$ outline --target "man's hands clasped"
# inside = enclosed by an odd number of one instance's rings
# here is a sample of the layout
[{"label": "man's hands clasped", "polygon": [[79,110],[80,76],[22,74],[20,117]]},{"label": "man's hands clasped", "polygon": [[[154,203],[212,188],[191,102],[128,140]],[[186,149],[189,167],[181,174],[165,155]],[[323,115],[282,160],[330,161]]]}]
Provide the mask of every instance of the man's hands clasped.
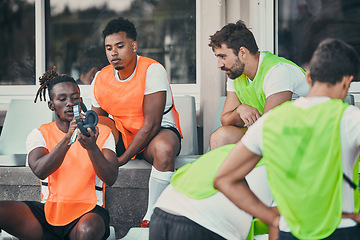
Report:
[{"label": "man's hands clasped", "polygon": [[246,104],[242,104],[238,106],[236,110],[242,120],[246,126],[247,127],[249,127],[257,121],[261,116],[258,110],[257,109]]}]

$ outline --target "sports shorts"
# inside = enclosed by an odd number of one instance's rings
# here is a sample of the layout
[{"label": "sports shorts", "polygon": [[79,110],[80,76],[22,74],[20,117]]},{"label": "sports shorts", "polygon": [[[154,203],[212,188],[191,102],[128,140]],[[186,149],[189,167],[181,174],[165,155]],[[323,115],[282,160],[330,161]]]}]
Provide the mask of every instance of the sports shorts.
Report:
[{"label": "sports shorts", "polygon": [[[44,209],[44,203],[39,202],[35,201],[23,201],[30,209],[42,227],[43,231],[43,240],[58,240],[69,239],[69,234],[72,229],[77,224],[81,217],[64,226],[55,226],[51,225],[46,221]],[[87,213],[95,213],[101,216],[104,221],[105,225],[105,234],[102,240],[106,240],[110,234],[110,229],[109,224],[110,218],[108,210],[96,205],[94,209]]]}]

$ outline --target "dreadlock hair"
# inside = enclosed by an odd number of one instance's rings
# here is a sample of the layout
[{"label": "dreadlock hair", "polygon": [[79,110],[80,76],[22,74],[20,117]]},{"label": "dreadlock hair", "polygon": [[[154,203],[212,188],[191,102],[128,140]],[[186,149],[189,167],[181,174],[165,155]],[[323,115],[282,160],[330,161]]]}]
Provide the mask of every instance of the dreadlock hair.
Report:
[{"label": "dreadlock hair", "polygon": [[45,72],[42,77],[39,78],[40,86],[36,94],[36,96],[34,102],[36,103],[38,96],[39,96],[41,102],[43,96],[45,102],[46,100],[46,89],[48,89],[48,92],[50,100],[53,100],[52,95],[52,90],[54,86],[55,85],[62,82],[71,82],[77,85],[78,89],[80,90],[75,80],[71,77],[64,74],[59,75],[56,71],[55,65],[52,69]]}]

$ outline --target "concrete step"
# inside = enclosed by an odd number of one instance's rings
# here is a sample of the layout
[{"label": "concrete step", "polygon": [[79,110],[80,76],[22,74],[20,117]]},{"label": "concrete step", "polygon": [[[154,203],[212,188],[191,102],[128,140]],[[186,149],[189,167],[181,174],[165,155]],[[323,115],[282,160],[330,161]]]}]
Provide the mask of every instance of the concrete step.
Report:
[{"label": "concrete step", "polygon": [[148,240],[149,238],[149,228],[141,228],[137,227],[135,228],[131,228],[127,234],[122,238],[119,240]]},{"label": "concrete step", "polygon": [[[19,239],[15,237],[5,231],[2,230],[0,234],[0,240],[17,240]],[[109,240],[116,240],[115,231],[114,227],[112,226],[110,226],[110,234],[108,238],[106,239]]]},{"label": "concrete step", "polygon": [[[106,186],[105,197],[105,205],[110,214],[110,225],[114,227],[117,239],[125,236],[131,228],[140,227],[141,221],[147,210],[148,188],[148,183],[151,169],[151,165],[144,160],[132,160],[127,164],[119,168],[118,177],[114,185],[110,187]],[[40,201],[40,180],[36,177],[28,166],[15,167],[1,166],[0,171],[0,200],[16,200],[21,201],[25,200]],[[176,168],[193,161],[200,157],[197,155],[191,155],[189,156],[178,156],[175,163]]]}]

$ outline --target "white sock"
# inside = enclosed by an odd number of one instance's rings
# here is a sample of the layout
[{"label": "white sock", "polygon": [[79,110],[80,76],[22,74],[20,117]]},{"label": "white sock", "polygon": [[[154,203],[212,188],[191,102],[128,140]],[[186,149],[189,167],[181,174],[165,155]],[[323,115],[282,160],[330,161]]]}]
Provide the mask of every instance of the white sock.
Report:
[{"label": "white sock", "polygon": [[150,174],[149,185],[148,207],[146,214],[143,219],[144,220],[150,220],[151,216],[153,212],[153,207],[158,198],[165,188],[169,185],[170,181],[171,178],[174,172],[166,171],[168,172],[163,172],[159,171],[152,166],[152,169]]}]

